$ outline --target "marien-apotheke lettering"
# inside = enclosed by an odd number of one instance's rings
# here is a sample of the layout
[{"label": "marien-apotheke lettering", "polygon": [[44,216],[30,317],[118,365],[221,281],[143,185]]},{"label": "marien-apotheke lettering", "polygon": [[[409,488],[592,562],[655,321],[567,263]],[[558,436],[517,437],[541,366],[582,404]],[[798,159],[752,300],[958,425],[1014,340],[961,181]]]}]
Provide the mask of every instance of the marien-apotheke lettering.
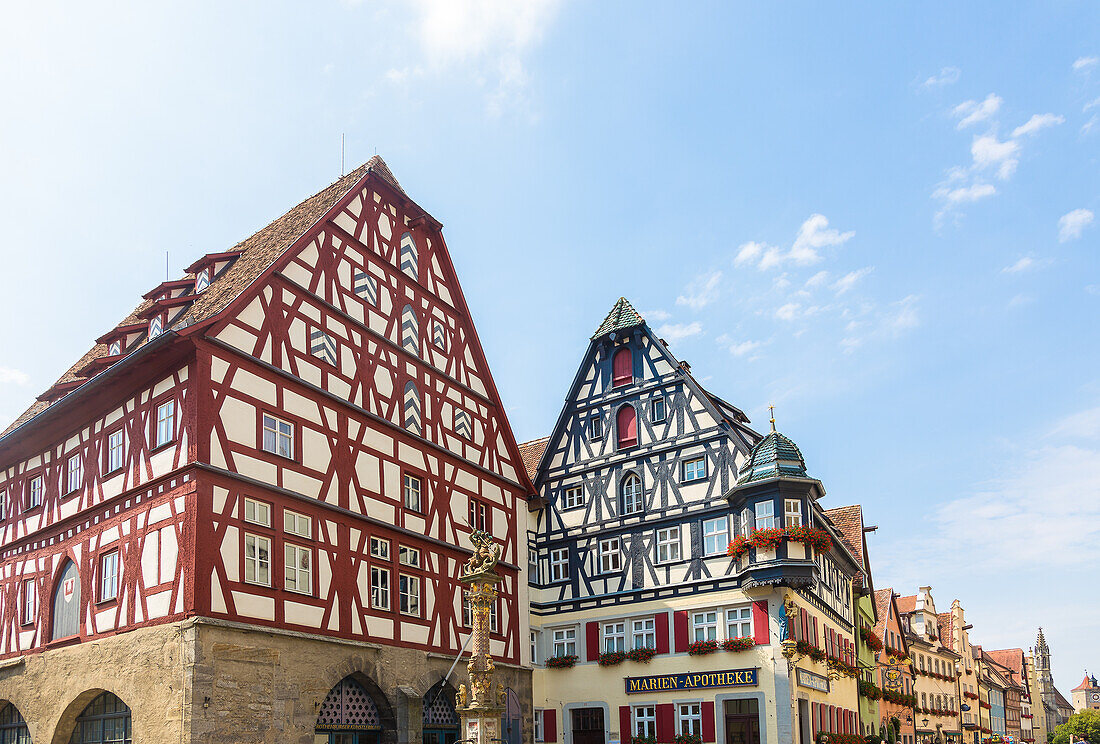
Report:
[{"label": "marien-apotheke lettering", "polygon": [[757,684],[757,668],[750,669],[726,670],[717,672],[658,675],[642,677],[628,677],[624,680],[627,694],[736,686],[753,686]]}]

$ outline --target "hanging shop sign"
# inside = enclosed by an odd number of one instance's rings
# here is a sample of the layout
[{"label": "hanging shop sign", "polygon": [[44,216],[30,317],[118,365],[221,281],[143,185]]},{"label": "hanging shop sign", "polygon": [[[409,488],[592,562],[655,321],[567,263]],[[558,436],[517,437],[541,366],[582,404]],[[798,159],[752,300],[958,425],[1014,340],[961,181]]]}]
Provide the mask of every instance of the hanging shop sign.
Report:
[{"label": "hanging shop sign", "polygon": [[727,670],[718,672],[657,675],[641,677],[626,677],[624,681],[627,694],[648,692],[671,691],[720,687],[753,686],[757,684],[757,668],[747,669]]},{"label": "hanging shop sign", "polygon": [[830,691],[829,679],[823,675],[817,674],[801,668],[796,668],[796,680],[799,685],[818,691],[825,693]]}]

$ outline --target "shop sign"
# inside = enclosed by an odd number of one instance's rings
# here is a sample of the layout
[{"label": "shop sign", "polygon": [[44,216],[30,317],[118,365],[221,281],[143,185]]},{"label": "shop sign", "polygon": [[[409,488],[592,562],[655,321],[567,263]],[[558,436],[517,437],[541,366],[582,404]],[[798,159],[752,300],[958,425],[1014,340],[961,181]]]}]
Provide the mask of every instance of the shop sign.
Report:
[{"label": "shop sign", "polygon": [[796,668],[796,680],[799,685],[825,693],[830,691],[829,679],[823,675],[817,674],[801,668]]},{"label": "shop sign", "polygon": [[624,681],[627,694],[648,692],[671,691],[719,687],[746,686],[756,686],[758,668],[753,668],[704,673],[695,673],[660,675],[640,677],[626,677]]}]

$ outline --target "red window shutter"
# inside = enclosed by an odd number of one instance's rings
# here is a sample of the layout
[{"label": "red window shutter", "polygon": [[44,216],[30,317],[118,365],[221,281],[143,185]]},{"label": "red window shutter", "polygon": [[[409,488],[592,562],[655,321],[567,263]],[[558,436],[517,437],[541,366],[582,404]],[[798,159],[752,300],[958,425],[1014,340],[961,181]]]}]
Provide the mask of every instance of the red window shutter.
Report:
[{"label": "red window shutter", "polygon": [[633,381],[632,356],[631,349],[624,347],[617,350],[613,357],[613,386],[615,387],[627,384]]},{"label": "red window shutter", "polygon": [[627,404],[620,408],[617,415],[617,426],[618,446],[622,448],[636,445],[638,440],[637,433],[636,411],[632,405]]},{"label": "red window shutter", "polygon": [[818,621],[816,617],[812,617],[812,644],[819,647],[819,640]]},{"label": "red window shutter", "polygon": [[768,605],[767,600],[753,601],[752,610],[752,618],[753,624],[754,640],[757,645],[770,645],[770,638],[768,616]]},{"label": "red window shutter", "polygon": [[556,721],[556,709],[548,709],[543,711],[543,732],[544,742],[557,742]]},{"label": "red window shutter", "polygon": [[835,706],[830,705],[828,708],[828,730],[831,734],[836,732],[836,710]]},{"label": "red window shutter", "polygon": [[623,744],[629,744],[633,735],[631,719],[631,710],[630,706],[619,706],[620,742]]},{"label": "red window shutter", "polygon": [[674,612],[674,629],[675,643],[674,647],[676,652],[686,652],[689,644],[688,635],[688,612],[684,610],[679,610]]},{"label": "red window shutter", "polygon": [[586,641],[587,661],[596,661],[599,655],[599,622],[588,622],[586,625]]},{"label": "red window shutter", "polygon": [[716,742],[715,729],[715,707],[713,701],[704,701],[701,708],[702,722],[702,741],[706,743]]},{"label": "red window shutter", "polygon": [[657,704],[656,709],[657,741],[661,744],[669,744],[675,739],[674,704]]},{"label": "red window shutter", "polygon": [[819,725],[819,704],[815,703],[810,703],[811,713],[811,734],[816,740],[816,733],[820,730]]},{"label": "red window shutter", "polygon": [[667,612],[660,612],[655,617],[656,652],[659,654],[667,654],[669,651],[669,621]]},{"label": "red window shutter", "polygon": [[799,611],[799,615],[801,626],[801,630],[802,634],[800,640],[809,641],[809,616],[807,612],[800,608]]}]

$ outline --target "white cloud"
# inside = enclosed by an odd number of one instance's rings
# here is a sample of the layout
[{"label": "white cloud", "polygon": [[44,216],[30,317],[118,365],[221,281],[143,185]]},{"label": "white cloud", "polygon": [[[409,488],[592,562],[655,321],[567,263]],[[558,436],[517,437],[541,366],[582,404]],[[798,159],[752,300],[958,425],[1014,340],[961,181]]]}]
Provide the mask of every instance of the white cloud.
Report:
[{"label": "white cloud", "polygon": [[961,71],[955,67],[947,66],[949,67],[943,67],[937,75],[933,75],[927,78],[920,86],[926,89],[940,87],[952,84],[958,81],[961,75]]},{"label": "white cloud", "polygon": [[1009,308],[1021,307],[1030,304],[1034,301],[1034,297],[1023,293],[1015,295],[1011,298],[1008,304]]},{"label": "white cloud", "polygon": [[969,186],[951,189],[942,186],[932,193],[934,197],[942,199],[950,204],[972,203],[996,194],[996,189],[992,184],[976,183]]},{"label": "white cloud", "polygon": [[1072,211],[1062,216],[1059,220],[1059,242],[1065,242],[1080,237],[1084,229],[1090,225],[1094,219],[1094,215],[1092,211],[1087,209],[1079,208]]},{"label": "white cloud", "polygon": [[1072,65],[1072,69],[1079,72],[1093,67],[1100,63],[1100,57],[1092,56],[1082,56],[1075,60]]},{"label": "white cloud", "polygon": [[727,348],[732,355],[739,357],[744,356],[754,351],[762,346],[763,342],[747,340],[738,342],[733,340],[728,334],[722,334],[715,340],[719,345]]},{"label": "white cloud", "polygon": [[781,320],[788,321],[792,321],[798,316],[801,306],[799,303],[787,303],[780,307],[775,312],[775,317]]},{"label": "white cloud", "polygon": [[858,281],[869,274],[873,271],[873,267],[864,267],[864,268],[854,271],[848,273],[835,282],[832,286],[837,295],[841,295],[853,288]]},{"label": "white cloud", "polygon": [[1019,137],[1027,135],[1032,135],[1045,128],[1062,124],[1065,120],[1063,116],[1057,115],[1050,113],[1044,114],[1035,114],[1024,124],[1013,130],[1012,137]]},{"label": "white cloud", "polygon": [[0,384],[13,384],[21,386],[26,385],[30,382],[30,377],[25,373],[16,369],[0,367]]},{"label": "white cloud", "polygon": [[1080,134],[1084,136],[1090,134],[1100,121],[1100,116],[1094,114],[1080,129]]},{"label": "white cloud", "polygon": [[752,263],[759,259],[767,247],[764,243],[750,241],[741,245],[734,260],[734,265],[741,265],[745,263]]},{"label": "white cloud", "polygon": [[1086,112],[1093,108],[1100,106],[1100,98],[1097,98],[1084,105],[1082,111]]},{"label": "white cloud", "polygon": [[718,295],[718,285],[722,277],[722,271],[716,271],[708,275],[702,275],[693,280],[686,289],[685,294],[677,297],[676,304],[689,306],[694,310],[699,310],[714,301]]},{"label": "white cloud", "polygon": [[969,100],[959,104],[953,109],[953,114],[961,119],[957,125],[958,130],[989,119],[997,113],[1003,101],[999,96],[991,93],[982,101]]},{"label": "white cloud", "polygon": [[830,221],[822,214],[812,214],[802,225],[790,252],[790,258],[797,264],[807,264],[816,262],[821,259],[816,249],[842,244],[854,236],[854,230],[842,233],[828,227]]},{"label": "white cloud", "polygon": [[1058,437],[1071,437],[1079,439],[1100,439],[1100,407],[1096,407],[1071,414],[1063,418],[1052,427],[1049,436]]},{"label": "white cloud", "polygon": [[817,287],[823,285],[828,279],[830,275],[828,271],[822,270],[810,277],[805,284],[806,287]]},{"label": "white cloud", "polygon": [[893,310],[886,320],[885,326],[888,331],[894,335],[899,335],[903,331],[920,326],[920,321],[917,309],[919,297],[915,295],[910,295],[892,304]]},{"label": "white cloud", "polygon": [[1003,273],[1017,273],[1025,271],[1032,268],[1037,264],[1031,257],[1026,256],[1021,258],[1014,263],[1001,269]]},{"label": "white cloud", "polygon": [[777,289],[782,290],[788,288],[791,284],[788,274],[784,273],[773,280],[773,286]]},{"label": "white cloud", "polygon": [[640,315],[648,321],[657,322],[663,322],[668,320],[671,318],[671,314],[666,311],[659,309],[650,310],[641,312]]},{"label": "white cloud", "polygon": [[996,167],[998,177],[1003,180],[1009,178],[1014,172],[1018,163],[1019,146],[1014,140],[998,141],[995,135],[982,135],[974,138],[971,148],[975,168],[982,169]]},{"label": "white cloud", "polygon": [[692,322],[687,324],[664,324],[657,328],[657,335],[661,338],[672,343],[694,336],[699,335],[702,331],[702,325],[698,322]]}]

